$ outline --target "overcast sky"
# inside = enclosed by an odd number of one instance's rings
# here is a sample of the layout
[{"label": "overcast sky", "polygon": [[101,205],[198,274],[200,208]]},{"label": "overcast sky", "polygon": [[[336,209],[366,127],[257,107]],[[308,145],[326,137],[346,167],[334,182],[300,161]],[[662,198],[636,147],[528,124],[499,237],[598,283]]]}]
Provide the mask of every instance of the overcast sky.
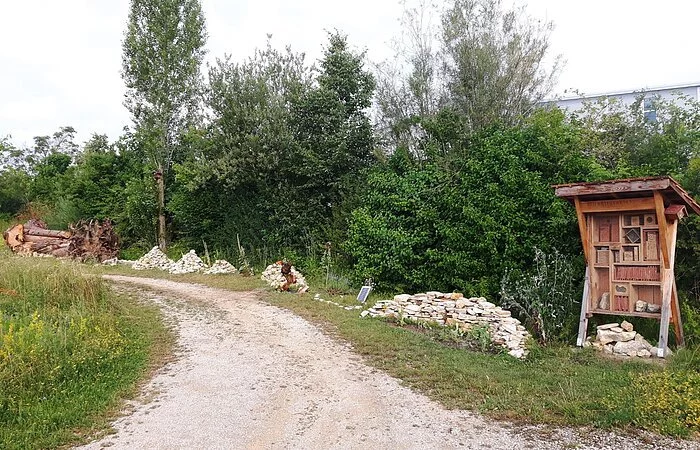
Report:
[{"label": "overcast sky", "polygon": [[[0,136],[11,135],[16,145],[31,144],[33,136],[51,134],[61,126],[70,125],[77,129],[79,141],[84,141],[93,133],[104,133],[115,140],[131,119],[122,104],[124,89],[120,76],[122,39],[128,13],[129,0],[0,0]],[[559,0],[528,0],[528,11],[532,16],[553,21],[556,27],[551,37],[553,54],[562,54],[566,61],[556,92],[572,88],[588,94],[621,90],[700,82],[700,59],[695,55],[700,14],[700,2],[689,0],[648,1],[616,0],[563,1]],[[366,48],[371,61],[380,61],[393,54],[387,43],[399,32],[398,23],[402,8],[398,0],[201,0],[207,21],[209,61],[228,53],[236,60],[250,56],[256,48],[264,45],[268,32],[277,46],[290,44],[295,51],[305,52],[310,60],[317,59],[326,40],[325,30],[336,28],[347,34],[352,45],[360,49]]]}]

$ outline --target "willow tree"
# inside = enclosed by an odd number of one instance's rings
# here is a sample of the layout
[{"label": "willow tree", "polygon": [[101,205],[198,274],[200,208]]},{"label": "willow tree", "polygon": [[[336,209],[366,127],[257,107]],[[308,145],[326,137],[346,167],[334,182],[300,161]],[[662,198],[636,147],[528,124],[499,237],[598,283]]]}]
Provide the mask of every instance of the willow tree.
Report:
[{"label": "willow tree", "polygon": [[183,133],[197,118],[201,81],[200,67],[205,53],[204,46],[206,39],[205,22],[199,0],[132,0],[126,33],[123,43],[122,74],[127,89],[125,105],[131,112],[136,135],[146,161],[152,166],[158,194],[158,244],[161,249],[165,249],[166,243],[165,195],[165,179]]}]

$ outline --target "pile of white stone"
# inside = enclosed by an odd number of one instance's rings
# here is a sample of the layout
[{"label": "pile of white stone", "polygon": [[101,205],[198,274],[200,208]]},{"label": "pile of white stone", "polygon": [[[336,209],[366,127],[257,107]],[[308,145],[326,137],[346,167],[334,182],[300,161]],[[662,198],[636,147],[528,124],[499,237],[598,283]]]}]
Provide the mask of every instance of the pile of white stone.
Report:
[{"label": "pile of white stone", "polygon": [[[279,261],[268,266],[263,272],[261,276],[261,279],[266,282],[275,289],[280,289],[287,282],[281,271],[282,267],[282,263]],[[308,284],[307,284],[303,275],[292,266],[291,269],[291,273],[296,278],[296,282],[294,285],[298,293],[306,292],[309,288]]]},{"label": "pile of white stone", "polygon": [[207,266],[200,257],[196,254],[195,250],[191,250],[185,254],[176,262],[170,267],[169,272],[172,274],[184,274],[193,273],[205,270]]},{"label": "pile of white stone", "polygon": [[203,274],[234,274],[239,272],[232,264],[225,260],[216,260],[210,267],[204,270]]},{"label": "pile of white stone", "polygon": [[624,320],[621,324],[617,323],[611,323],[603,325],[597,327],[597,333],[594,339],[591,335],[583,346],[591,346],[606,353],[624,356],[648,358],[658,353],[658,349],[654,347],[641,335],[634,330],[632,324]]},{"label": "pile of white stone", "polygon": [[320,294],[315,294],[314,299],[315,300],[324,303],[330,304],[346,310],[352,310],[361,309],[364,307],[361,305],[344,305],[334,301],[328,300],[323,299]]},{"label": "pile of white stone", "polygon": [[136,270],[143,270],[154,269],[166,271],[172,274],[185,274],[198,272],[202,272],[206,274],[230,274],[237,273],[236,268],[225,260],[218,260],[209,268],[200,257],[196,253],[194,249],[185,254],[176,262],[170,259],[156,246],[143,256],[133,263],[132,267]]},{"label": "pile of white stone", "polygon": [[135,262],[132,267],[136,270],[143,270],[156,269],[166,271],[170,271],[171,267],[176,263],[170,259],[156,246]]},{"label": "pile of white stone", "polygon": [[362,312],[360,316],[381,317],[418,321],[432,322],[445,326],[455,326],[468,330],[475,326],[482,325],[487,325],[493,343],[508,350],[509,355],[521,359],[527,356],[528,352],[525,346],[527,339],[530,335],[517,319],[512,317],[510,311],[504,309],[489,302],[484,298],[465,298],[459,293],[443,293],[435,291],[413,295],[403,294],[395,296],[393,300],[380,300],[371,308]]}]

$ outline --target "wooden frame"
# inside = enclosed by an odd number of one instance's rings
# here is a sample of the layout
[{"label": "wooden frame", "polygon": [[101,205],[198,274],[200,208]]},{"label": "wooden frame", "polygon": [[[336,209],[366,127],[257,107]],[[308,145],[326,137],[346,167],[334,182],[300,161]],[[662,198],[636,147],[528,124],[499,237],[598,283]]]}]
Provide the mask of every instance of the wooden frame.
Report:
[{"label": "wooden frame", "polygon": [[677,345],[683,346],[684,338],[674,272],[677,229],[678,222],[690,211],[700,214],[700,205],[670,177],[658,177],[608,181],[597,183],[580,183],[554,186],[556,195],[570,201],[575,206],[581,240],[586,261],[586,273],[577,341],[578,347],[585,343],[589,318],[594,314],[604,314],[645,317],[660,320],[659,340],[657,356],[663,357],[667,354],[669,326],[673,322]]}]

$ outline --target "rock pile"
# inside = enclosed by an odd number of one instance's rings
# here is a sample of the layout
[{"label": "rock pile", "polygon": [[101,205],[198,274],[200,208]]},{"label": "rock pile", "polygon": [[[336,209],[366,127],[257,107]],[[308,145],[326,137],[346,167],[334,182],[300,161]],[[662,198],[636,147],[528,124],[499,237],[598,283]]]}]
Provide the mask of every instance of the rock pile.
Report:
[{"label": "rock pile", "polygon": [[[282,263],[279,261],[268,266],[263,272],[261,276],[262,280],[267,282],[270,286],[276,289],[280,289],[286,282],[286,281],[281,271],[282,267]],[[292,266],[291,269],[291,273],[296,279],[296,283],[292,286],[296,286],[297,292],[305,292],[309,287],[305,280],[304,276],[300,273]]]},{"label": "rock pile", "polygon": [[135,262],[132,267],[136,270],[140,270],[157,269],[167,271],[176,263],[171,260],[156,246]]},{"label": "rock pile", "polygon": [[658,349],[645,340],[645,338],[633,330],[633,325],[624,320],[621,324],[617,323],[611,323],[603,325],[597,327],[597,333],[594,339],[591,335],[583,346],[591,346],[606,353],[626,356],[647,358],[657,354]]},{"label": "rock pile", "polygon": [[182,274],[193,273],[201,271],[207,268],[206,264],[199,257],[194,250],[190,250],[189,252],[185,254],[175,263],[170,267],[168,271],[172,274]]},{"label": "rock pile", "polygon": [[225,260],[216,260],[212,266],[204,270],[204,274],[234,274],[239,272],[232,264]]},{"label": "rock pile", "polygon": [[484,298],[465,298],[459,293],[426,292],[413,295],[403,294],[395,296],[393,300],[380,300],[371,308],[362,312],[360,316],[400,318],[418,321],[432,322],[445,326],[457,326],[467,330],[476,325],[487,325],[493,343],[508,350],[508,354],[516,358],[524,358],[528,353],[525,344],[529,334],[517,319],[512,317],[510,312],[489,302]]},{"label": "rock pile", "polygon": [[346,310],[352,310],[361,309],[364,307],[361,305],[343,305],[337,302],[323,299],[319,293],[314,296],[314,300],[325,303],[329,304],[342,308]]},{"label": "rock pile", "polygon": [[[233,274],[238,273],[237,269],[231,264],[224,260],[216,260],[212,266],[208,267],[196,253],[194,249],[185,254],[176,263],[170,259],[156,246],[147,253],[132,264],[132,267],[137,270],[157,269],[166,271],[172,274],[185,274],[198,272],[202,272],[206,274]],[[117,264],[130,263],[115,259],[104,262],[107,264],[113,265]]]}]

